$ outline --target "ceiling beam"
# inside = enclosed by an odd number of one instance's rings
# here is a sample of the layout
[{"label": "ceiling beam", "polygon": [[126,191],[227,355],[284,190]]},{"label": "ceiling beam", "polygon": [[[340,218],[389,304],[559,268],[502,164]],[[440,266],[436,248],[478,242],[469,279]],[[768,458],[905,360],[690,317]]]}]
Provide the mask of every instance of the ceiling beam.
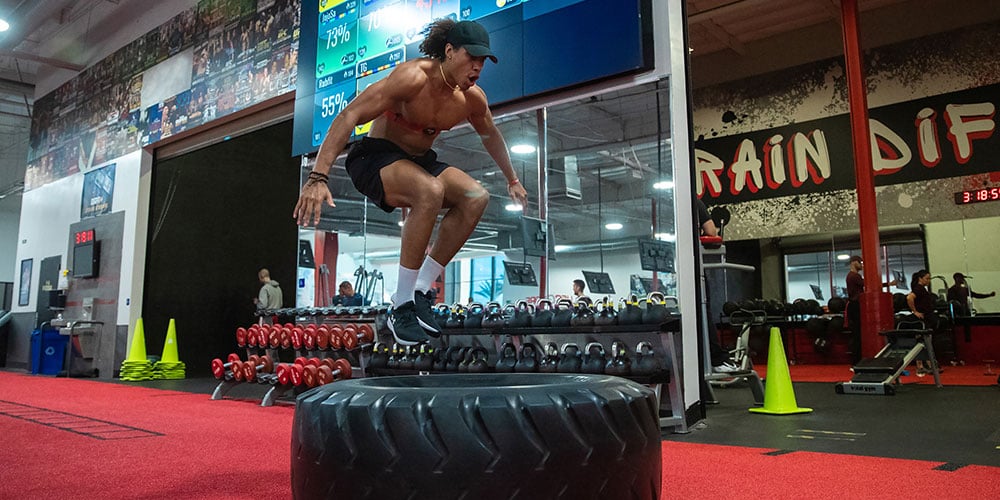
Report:
[{"label": "ceiling beam", "polygon": [[59,59],[51,58],[25,52],[13,50],[0,50],[0,56],[7,56],[22,60],[32,61],[58,68],[65,69],[77,72],[81,71],[86,67],[82,65],[65,61]]},{"label": "ceiling beam", "polygon": [[742,56],[746,54],[746,47],[737,38],[715,22],[714,20],[709,19],[699,23],[709,35],[723,43],[735,52]]}]

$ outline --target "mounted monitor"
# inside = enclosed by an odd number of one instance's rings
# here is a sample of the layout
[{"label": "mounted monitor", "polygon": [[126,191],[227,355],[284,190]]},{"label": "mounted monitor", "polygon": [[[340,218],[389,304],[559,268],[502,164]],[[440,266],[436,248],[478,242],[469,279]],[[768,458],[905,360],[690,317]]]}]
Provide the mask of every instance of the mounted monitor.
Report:
[{"label": "mounted monitor", "polygon": [[[386,0],[302,0],[293,141],[293,156],[314,152],[322,141],[331,122],[354,98],[372,84],[384,78],[399,64],[422,57],[419,46],[423,39],[421,32],[426,25],[439,18],[478,22],[489,32],[492,50],[499,64],[488,63],[479,82],[494,107],[617,77],[654,70],[654,43],[651,0],[461,0],[414,2]],[[364,125],[355,129],[357,135],[368,133]]]},{"label": "mounted monitor", "polygon": [[823,294],[822,289],[817,285],[809,284],[811,285],[809,285],[816,300],[821,300],[819,301],[825,300]]},{"label": "mounted monitor", "polygon": [[521,222],[523,249],[526,256],[548,256],[548,243],[551,238],[548,225],[542,220],[528,217],[522,217]]},{"label": "mounted monitor", "polygon": [[74,278],[93,278],[98,277],[99,273],[100,247],[100,241],[89,241],[89,242],[73,246],[73,266],[72,270]]},{"label": "mounted monitor", "polygon": [[674,244],[662,241],[643,239],[639,239],[639,249],[640,265],[642,270],[671,273],[675,272],[674,264],[675,260],[674,248]]},{"label": "mounted monitor", "polygon": [[523,286],[536,286],[538,285],[535,273],[531,264],[527,263],[510,262],[504,261],[505,274],[510,285]]},{"label": "mounted monitor", "polygon": [[599,294],[615,294],[615,289],[608,273],[604,272],[598,272],[582,271],[590,293]]},{"label": "mounted monitor", "polygon": [[896,270],[892,270],[893,276],[897,283],[896,288],[904,290],[908,290],[909,289],[907,281],[903,272]]}]

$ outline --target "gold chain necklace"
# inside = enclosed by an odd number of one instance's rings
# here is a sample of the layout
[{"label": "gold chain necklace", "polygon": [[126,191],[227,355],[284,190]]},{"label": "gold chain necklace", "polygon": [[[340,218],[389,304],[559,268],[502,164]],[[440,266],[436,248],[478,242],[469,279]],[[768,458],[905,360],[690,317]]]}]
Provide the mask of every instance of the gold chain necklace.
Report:
[{"label": "gold chain necklace", "polygon": [[451,85],[444,73],[443,70],[443,64],[439,63],[439,69],[441,73],[441,75],[446,86],[452,87],[455,92],[456,90],[456,92],[460,90],[460,86],[456,84],[457,85]]}]

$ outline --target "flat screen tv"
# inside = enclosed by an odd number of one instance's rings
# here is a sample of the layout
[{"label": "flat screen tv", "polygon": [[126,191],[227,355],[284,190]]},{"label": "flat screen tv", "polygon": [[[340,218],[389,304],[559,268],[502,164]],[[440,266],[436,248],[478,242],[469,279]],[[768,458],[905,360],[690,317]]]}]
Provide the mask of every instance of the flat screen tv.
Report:
[{"label": "flat screen tv", "polygon": [[99,274],[100,246],[100,241],[93,241],[73,246],[73,259],[72,276],[75,278],[96,278]]}]

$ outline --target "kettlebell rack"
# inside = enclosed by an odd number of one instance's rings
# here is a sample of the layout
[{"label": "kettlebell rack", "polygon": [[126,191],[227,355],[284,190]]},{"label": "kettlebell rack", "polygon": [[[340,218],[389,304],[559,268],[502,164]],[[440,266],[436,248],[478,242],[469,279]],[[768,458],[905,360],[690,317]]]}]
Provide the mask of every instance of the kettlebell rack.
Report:
[{"label": "kettlebell rack", "polygon": [[[521,353],[524,345],[531,344],[542,359],[545,355],[544,346],[549,344],[562,345],[560,352],[566,351],[568,345],[585,346],[600,344],[602,353],[610,352],[612,343],[623,343],[627,340],[629,345],[648,346],[647,360],[653,362],[641,370],[633,363],[632,374],[612,374],[652,387],[659,402],[661,428],[673,428],[674,432],[688,433],[682,394],[679,361],[679,316],[674,316],[660,324],[546,327],[445,328],[440,338],[433,342],[441,346],[433,348],[437,353],[422,351],[420,355],[448,356],[452,369],[461,357],[466,366],[453,371],[498,373],[515,369],[497,369],[506,344],[511,344],[515,353]],[[414,367],[413,353],[405,349],[393,349],[392,356],[400,354],[410,358],[403,362],[406,368],[381,367],[373,358],[367,373],[374,376],[391,375],[445,373],[454,370],[420,369]],[[373,355],[387,356],[386,344],[379,343],[374,349]],[[560,372],[605,373],[601,371],[590,371],[570,366]],[[460,355],[456,349],[461,346],[467,351]],[[477,364],[473,368],[469,361]],[[665,399],[663,393],[665,388],[667,392]]]}]

